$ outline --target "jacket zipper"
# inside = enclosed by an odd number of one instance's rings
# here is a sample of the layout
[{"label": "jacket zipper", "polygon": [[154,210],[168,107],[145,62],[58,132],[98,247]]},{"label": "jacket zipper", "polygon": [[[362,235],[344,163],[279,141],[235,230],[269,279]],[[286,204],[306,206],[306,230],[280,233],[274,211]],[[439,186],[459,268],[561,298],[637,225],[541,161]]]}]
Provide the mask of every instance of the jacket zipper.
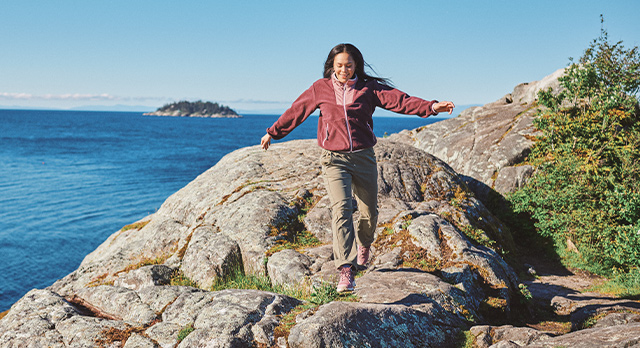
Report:
[{"label": "jacket zipper", "polygon": [[346,126],[348,134],[350,148],[350,152],[353,152],[353,144],[349,125],[348,120],[346,105],[346,98],[347,84],[345,83],[343,87],[343,107],[345,119]]},{"label": "jacket zipper", "polygon": [[324,138],[322,143],[323,147],[325,146],[325,142],[328,140],[329,136],[329,132],[328,128],[329,126],[327,122],[325,125],[325,138]]}]

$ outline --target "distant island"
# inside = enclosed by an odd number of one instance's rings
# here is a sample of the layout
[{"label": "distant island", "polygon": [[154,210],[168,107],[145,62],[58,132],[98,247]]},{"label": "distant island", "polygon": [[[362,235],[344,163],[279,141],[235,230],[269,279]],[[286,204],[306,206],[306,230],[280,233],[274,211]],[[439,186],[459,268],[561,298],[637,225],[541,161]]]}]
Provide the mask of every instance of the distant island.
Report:
[{"label": "distant island", "polygon": [[238,118],[242,117],[232,109],[226,106],[220,105],[217,103],[199,101],[194,102],[184,101],[175,102],[170,104],[167,104],[156,110],[155,112],[145,113],[142,115],[157,116],[168,116],[191,117],[227,118]]}]

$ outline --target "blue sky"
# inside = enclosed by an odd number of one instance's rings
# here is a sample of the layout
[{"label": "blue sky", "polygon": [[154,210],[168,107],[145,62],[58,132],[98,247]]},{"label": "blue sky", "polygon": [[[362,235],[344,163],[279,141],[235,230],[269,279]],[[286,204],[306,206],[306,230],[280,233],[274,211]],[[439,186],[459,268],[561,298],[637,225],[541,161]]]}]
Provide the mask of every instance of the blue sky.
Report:
[{"label": "blue sky", "polygon": [[391,78],[397,87],[410,94],[428,99],[451,100],[458,105],[487,103],[498,99],[519,83],[538,80],[569,63],[568,57],[578,57],[599,34],[601,13],[611,40],[623,40],[626,47],[640,46],[640,1],[341,1],[148,1],[144,0],[108,1],[0,1],[0,107],[53,108],[72,108],[82,106],[142,105],[154,109],[166,103],[182,99],[215,101],[246,113],[280,112],[321,75],[323,63],[330,49],[339,42],[354,43],[380,75]]}]

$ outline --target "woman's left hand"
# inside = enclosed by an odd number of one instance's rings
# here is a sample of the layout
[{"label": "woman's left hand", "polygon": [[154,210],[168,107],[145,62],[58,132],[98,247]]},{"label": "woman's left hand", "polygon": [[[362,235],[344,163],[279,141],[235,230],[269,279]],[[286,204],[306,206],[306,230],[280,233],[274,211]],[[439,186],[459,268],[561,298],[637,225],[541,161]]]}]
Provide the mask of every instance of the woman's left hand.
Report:
[{"label": "woman's left hand", "polygon": [[455,106],[453,102],[449,101],[443,101],[445,102],[440,102],[433,104],[433,110],[438,113],[443,112],[447,112],[452,115],[452,112]]},{"label": "woman's left hand", "polygon": [[271,143],[271,139],[272,139],[271,135],[267,134],[261,138],[261,147],[265,150],[267,150],[269,147]]}]

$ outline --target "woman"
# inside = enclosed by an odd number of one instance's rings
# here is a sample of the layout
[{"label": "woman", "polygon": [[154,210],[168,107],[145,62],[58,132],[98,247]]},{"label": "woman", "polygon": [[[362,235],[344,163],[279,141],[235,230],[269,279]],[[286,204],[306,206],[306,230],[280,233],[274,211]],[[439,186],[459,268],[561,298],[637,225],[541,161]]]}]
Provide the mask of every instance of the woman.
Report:
[{"label": "woman", "polygon": [[[452,102],[428,101],[408,95],[392,87],[387,79],[368,75],[364,70],[365,66],[370,68],[357,48],[350,44],[339,44],[331,50],[324,65],[324,78],[317,81],[299,97],[285,113],[267,130],[267,134],[261,140],[261,147],[267,151],[272,139],[280,140],[308,118],[316,109],[320,109],[317,136],[318,144],[324,149],[321,156],[323,176],[331,204],[334,262],[340,273],[337,292],[352,291],[355,286],[354,274],[357,264],[364,265],[368,262],[370,249],[377,223],[377,167],[373,146],[378,142],[373,132],[372,114],[377,106],[399,113],[426,117],[442,112],[451,113],[454,107]],[[352,191],[355,195],[360,216],[354,229],[353,218]]]}]

